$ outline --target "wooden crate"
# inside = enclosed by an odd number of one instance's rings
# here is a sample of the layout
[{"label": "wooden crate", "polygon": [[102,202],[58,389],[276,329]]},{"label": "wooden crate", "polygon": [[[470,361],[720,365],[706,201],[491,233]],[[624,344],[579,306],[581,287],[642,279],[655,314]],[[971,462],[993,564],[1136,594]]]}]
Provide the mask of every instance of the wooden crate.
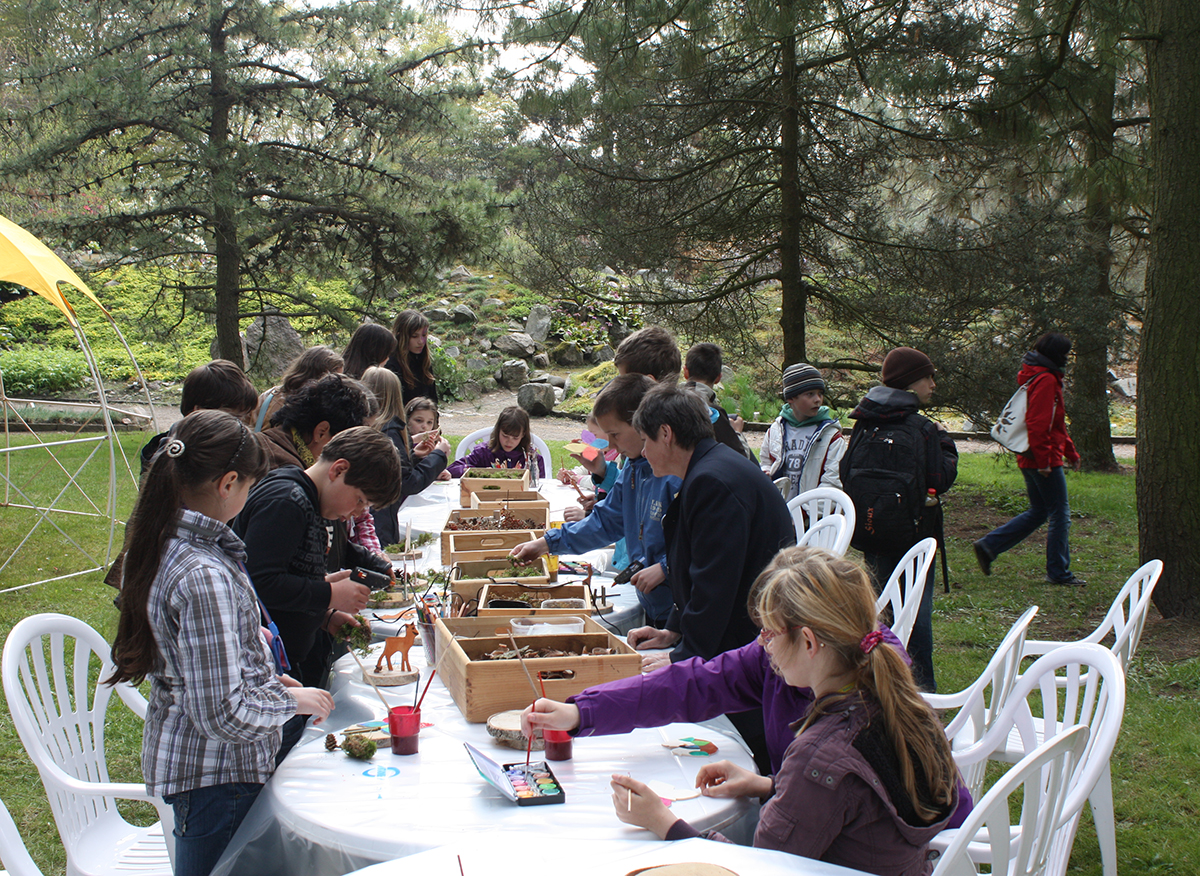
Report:
[{"label": "wooden crate", "polygon": [[530,495],[539,496],[539,499],[514,501],[480,501],[478,493],[471,493],[471,499],[476,503],[472,507],[452,510],[449,519],[453,520],[483,516],[488,517],[500,511],[509,511],[520,519],[532,521],[537,528],[545,529],[549,524],[550,513],[548,500],[540,498],[540,494],[530,493]]},{"label": "wooden crate", "polygon": [[497,469],[493,471],[504,472],[501,477],[474,477],[469,474],[473,469],[468,469],[460,479],[460,504],[465,507],[469,507],[469,497],[470,493],[482,490],[484,486],[498,486],[500,490],[486,490],[499,496],[515,491],[529,491],[529,471],[525,469]]},{"label": "wooden crate", "polygon": [[544,530],[515,529],[510,530],[459,531],[455,530],[444,530],[441,535],[441,560],[444,565],[448,565],[460,559],[483,559],[487,557],[464,557],[459,554],[487,552],[489,556],[506,554],[517,545],[540,537],[544,534]]},{"label": "wooden crate", "polygon": [[[480,661],[473,658],[502,646],[512,647],[508,635],[508,623],[513,614],[480,618],[441,618],[437,620],[437,643],[439,658],[439,675],[468,722],[479,723],[498,712],[528,706],[534,696],[519,660]],[[642,656],[591,619],[585,617],[585,633],[569,635],[523,636],[518,640],[520,645],[551,646],[563,648],[598,647],[614,648],[613,655],[529,659],[524,662],[536,681],[538,672],[572,671],[574,677],[543,679],[546,697],[560,701],[589,687],[619,678],[632,677],[640,672]]]},{"label": "wooden crate", "polygon": [[[529,615],[534,616],[557,615],[590,615],[594,609],[588,590],[581,584],[563,584],[551,589],[532,591],[518,583],[493,584],[489,581],[480,592],[478,613],[480,617],[507,615]],[[584,606],[577,608],[532,608],[528,609],[508,608],[487,608],[488,601],[493,598],[506,599],[515,599],[523,592],[534,592],[548,599],[571,598],[584,599]]]},{"label": "wooden crate", "polygon": [[[507,565],[507,559],[498,560],[483,558],[466,560],[456,563],[451,570],[451,585],[453,592],[465,600],[476,599],[484,586],[493,582],[486,572]],[[551,583],[545,555],[537,560],[542,575],[523,577],[497,577],[493,580],[497,583],[524,583],[528,586],[545,586]]]}]

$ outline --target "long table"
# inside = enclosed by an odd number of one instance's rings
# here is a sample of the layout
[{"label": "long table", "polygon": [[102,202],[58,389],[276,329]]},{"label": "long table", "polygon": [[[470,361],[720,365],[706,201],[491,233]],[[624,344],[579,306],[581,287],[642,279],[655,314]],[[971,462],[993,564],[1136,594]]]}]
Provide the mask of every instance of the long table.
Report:
[{"label": "long table", "polygon": [[[707,726],[679,724],[617,736],[575,739],[573,760],[550,764],[566,792],[565,804],[518,808],[481,779],[462,745],[467,741],[501,764],[524,761],[524,753],[500,746],[487,733],[484,725],[467,723],[436,676],[423,703],[419,754],[399,757],[385,747],[368,763],[325,750],[323,733],[384,716],[383,704],[362,677],[350,654],[337,662],[333,690],[336,708],[324,728],[309,729],[270,781],[214,873],[265,876],[275,873],[337,876],[368,865],[444,847],[463,849],[479,842],[509,843],[530,850],[548,836],[575,844],[584,858],[605,853],[616,844],[658,843],[651,833],[622,824],[613,811],[609,781],[614,772],[680,789],[693,787],[696,773],[709,758],[673,756],[662,743],[689,736],[709,739],[719,747],[718,756],[753,770],[752,760],[736,735],[727,735]],[[675,802],[672,809],[700,829],[719,829],[744,843],[751,839],[758,805],[745,800],[700,797]],[[414,685],[381,689],[389,705],[412,704],[416,692]],[[413,648],[411,661],[428,675],[421,649]]]}]

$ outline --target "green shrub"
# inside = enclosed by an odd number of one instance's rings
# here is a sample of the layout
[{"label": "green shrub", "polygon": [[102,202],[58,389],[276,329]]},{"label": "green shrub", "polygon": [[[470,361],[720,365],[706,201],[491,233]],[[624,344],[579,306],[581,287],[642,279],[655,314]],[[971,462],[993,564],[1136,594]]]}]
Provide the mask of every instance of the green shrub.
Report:
[{"label": "green shrub", "polygon": [[83,352],[72,352],[35,347],[0,352],[0,372],[2,372],[6,393],[11,396],[41,396],[66,392],[81,388],[89,372]]}]

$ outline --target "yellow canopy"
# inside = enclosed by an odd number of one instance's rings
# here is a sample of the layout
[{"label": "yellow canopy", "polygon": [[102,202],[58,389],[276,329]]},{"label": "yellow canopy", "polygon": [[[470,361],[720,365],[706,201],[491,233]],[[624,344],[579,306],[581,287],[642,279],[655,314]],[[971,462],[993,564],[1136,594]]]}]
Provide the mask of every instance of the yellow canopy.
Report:
[{"label": "yellow canopy", "polygon": [[68,319],[73,326],[77,323],[73,310],[58,288],[58,283],[66,283],[78,289],[96,304],[107,316],[107,311],[83,281],[50,249],[36,237],[5,217],[0,216],[0,279],[28,288],[52,302]]}]

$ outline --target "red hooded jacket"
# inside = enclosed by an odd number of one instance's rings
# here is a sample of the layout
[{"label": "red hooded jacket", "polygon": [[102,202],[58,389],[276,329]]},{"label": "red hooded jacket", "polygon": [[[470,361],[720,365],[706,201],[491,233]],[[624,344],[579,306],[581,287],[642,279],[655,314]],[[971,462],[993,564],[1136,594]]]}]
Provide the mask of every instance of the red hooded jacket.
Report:
[{"label": "red hooded jacket", "polygon": [[1026,425],[1031,449],[1027,453],[1018,455],[1018,466],[1023,469],[1042,469],[1060,467],[1066,462],[1073,465],[1080,458],[1066,430],[1062,374],[1044,366],[1024,363],[1018,374],[1018,385],[1030,382],[1027,391]]}]

